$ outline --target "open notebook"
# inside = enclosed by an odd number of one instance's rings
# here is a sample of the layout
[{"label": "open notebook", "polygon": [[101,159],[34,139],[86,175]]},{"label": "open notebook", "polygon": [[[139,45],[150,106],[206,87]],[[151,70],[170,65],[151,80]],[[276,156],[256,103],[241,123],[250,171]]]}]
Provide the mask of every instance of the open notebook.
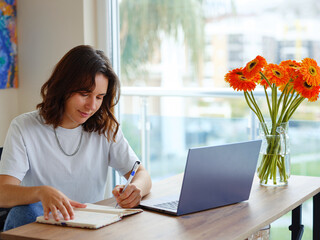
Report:
[{"label": "open notebook", "polygon": [[37,217],[36,222],[41,223],[51,224],[64,226],[85,228],[96,229],[100,228],[104,226],[109,225],[113,223],[121,220],[123,216],[131,215],[134,214],[139,213],[143,211],[142,209],[120,209],[108,206],[104,206],[95,204],[86,203],[87,207],[85,208],[74,208],[75,215],[73,220],[64,220],[62,215],[59,213],[60,220],[56,221],[50,213],[48,221],[42,216]]}]

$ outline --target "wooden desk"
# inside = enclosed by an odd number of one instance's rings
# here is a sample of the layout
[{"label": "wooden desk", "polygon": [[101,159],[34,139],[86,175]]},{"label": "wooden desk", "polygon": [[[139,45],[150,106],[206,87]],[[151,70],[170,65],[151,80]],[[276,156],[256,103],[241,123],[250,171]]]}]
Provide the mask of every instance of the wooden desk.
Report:
[{"label": "wooden desk", "polygon": [[[133,240],[150,239],[206,239],[243,240],[261,228],[271,223],[293,209],[296,217],[292,224],[299,226],[299,214],[301,210],[300,205],[307,200],[314,197],[314,210],[316,214],[314,216],[314,239],[320,239],[320,209],[319,207],[320,177],[291,176],[289,180],[289,185],[285,187],[261,187],[255,178],[249,201],[242,202],[237,204],[187,215],[179,217],[169,216],[163,214],[146,211],[136,215],[125,217],[122,221],[97,230],[81,229],[34,223],[7,231],[1,234],[1,239],[69,239],[129,239]],[[154,184],[152,191],[153,192],[146,197],[150,198],[176,192],[179,188],[182,180],[182,175],[178,175]],[[108,205],[112,204],[113,200],[109,199],[98,203]],[[293,235],[299,233],[295,230]]]}]

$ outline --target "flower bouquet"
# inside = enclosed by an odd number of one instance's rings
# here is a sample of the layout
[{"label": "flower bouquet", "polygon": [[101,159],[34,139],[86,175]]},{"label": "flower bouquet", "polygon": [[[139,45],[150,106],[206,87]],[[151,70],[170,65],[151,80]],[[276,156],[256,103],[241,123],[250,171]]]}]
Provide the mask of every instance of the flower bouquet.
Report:
[{"label": "flower bouquet", "polygon": [[[260,134],[264,136],[266,146],[264,152],[260,157],[259,165],[257,170],[260,183],[268,185],[268,180],[273,185],[278,185],[278,180],[286,184],[290,174],[290,169],[287,169],[284,156],[286,151],[283,151],[281,144],[286,141],[285,131],[291,117],[300,104],[306,99],[311,102],[317,101],[320,89],[319,85],[320,81],[320,69],[315,60],[306,58],[299,62],[292,60],[283,61],[279,64],[267,63],[265,59],[261,56],[257,56],[256,58],[246,64],[245,68],[237,68],[230,71],[225,75],[225,81],[235,90],[244,92],[245,99],[249,107],[255,114],[260,122]],[[269,113],[269,120],[270,124],[268,125],[258,105],[254,95],[254,90],[259,84],[264,91]]]}]

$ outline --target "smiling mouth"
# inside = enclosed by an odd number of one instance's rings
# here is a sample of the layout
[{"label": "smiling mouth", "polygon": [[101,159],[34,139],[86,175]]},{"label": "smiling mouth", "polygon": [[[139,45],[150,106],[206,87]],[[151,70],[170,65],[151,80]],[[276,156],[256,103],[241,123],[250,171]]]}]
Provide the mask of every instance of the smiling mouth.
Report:
[{"label": "smiling mouth", "polygon": [[91,115],[89,113],[85,113],[80,111],[79,112],[82,117],[87,117]]}]

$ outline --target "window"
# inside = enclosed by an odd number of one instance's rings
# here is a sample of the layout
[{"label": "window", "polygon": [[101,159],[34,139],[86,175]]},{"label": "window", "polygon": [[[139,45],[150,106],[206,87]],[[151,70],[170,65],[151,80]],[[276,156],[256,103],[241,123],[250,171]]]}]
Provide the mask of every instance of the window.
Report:
[{"label": "window", "polygon": [[[119,72],[121,77],[122,91],[120,106],[120,117],[123,130],[132,147],[150,171],[153,181],[184,171],[187,149],[191,147],[239,141],[257,137],[256,130],[257,123],[246,104],[241,93],[233,92],[224,81],[224,74],[231,69],[242,66],[257,55],[263,55],[268,62],[277,63],[286,59],[300,60],[306,57],[314,58],[320,65],[320,33],[315,30],[319,24],[318,14],[320,6],[316,0],[309,0],[307,4],[298,1],[282,0],[264,0],[260,1],[248,0],[176,0],[172,1],[152,0],[119,0],[119,28],[118,35],[120,46],[117,56],[120,60]],[[319,102],[313,103],[304,102],[292,118],[289,131],[291,143],[292,174],[320,176],[319,150],[317,146],[320,139],[320,113]],[[288,234],[287,227],[289,221],[288,216],[283,218],[276,224],[277,239],[284,239],[283,234]],[[307,223],[304,231],[307,237],[311,225]]]}]

